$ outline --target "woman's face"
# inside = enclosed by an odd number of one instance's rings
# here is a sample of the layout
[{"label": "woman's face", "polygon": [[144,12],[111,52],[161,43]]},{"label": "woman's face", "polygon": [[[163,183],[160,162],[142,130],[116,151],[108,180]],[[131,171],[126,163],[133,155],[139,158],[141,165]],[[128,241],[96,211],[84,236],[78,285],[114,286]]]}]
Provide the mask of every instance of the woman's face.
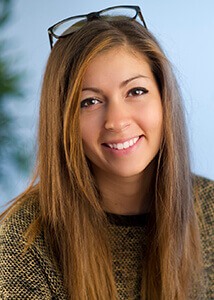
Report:
[{"label": "woman's face", "polygon": [[139,53],[133,51],[129,48],[122,47],[118,47],[102,53],[96,56],[89,65],[83,79],[83,85],[81,95],[81,109],[80,120],[82,140],[85,154],[91,162],[94,172],[99,171],[122,177],[131,177],[142,173],[156,155],[159,149],[162,138],[162,132],[163,114],[160,94],[155,80],[149,65],[144,57]]}]

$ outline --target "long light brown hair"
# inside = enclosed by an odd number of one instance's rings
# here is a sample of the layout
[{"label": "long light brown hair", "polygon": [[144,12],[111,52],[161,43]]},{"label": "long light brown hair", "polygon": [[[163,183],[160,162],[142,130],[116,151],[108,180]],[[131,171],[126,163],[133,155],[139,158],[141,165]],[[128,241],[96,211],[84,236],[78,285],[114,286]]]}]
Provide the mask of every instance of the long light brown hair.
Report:
[{"label": "long light brown hair", "polygon": [[[201,267],[201,250],[199,234],[192,192],[192,184],[189,163],[187,138],[180,94],[172,71],[169,63],[158,43],[151,33],[135,21],[130,21],[125,18],[113,19],[107,21],[99,20],[90,22],[72,35],[58,41],[51,52],[45,72],[41,98],[38,144],[38,155],[36,175],[38,183],[33,182],[26,192],[21,196],[21,202],[28,200],[30,193],[38,196],[40,211],[39,222],[45,232],[45,236],[52,236],[51,246],[61,265],[66,288],[71,299],[83,300],[87,299],[112,300],[117,299],[116,286],[113,273],[111,252],[107,235],[107,219],[101,205],[99,192],[83,150],[79,123],[80,95],[82,79],[89,63],[98,53],[120,46],[128,47],[143,54],[146,58],[156,79],[161,96],[163,108],[163,141],[158,156],[157,171],[155,185],[155,198],[151,212],[150,223],[150,238],[149,251],[142,276],[142,299],[159,300],[183,300],[187,298]],[[33,234],[33,229],[28,235]]]}]

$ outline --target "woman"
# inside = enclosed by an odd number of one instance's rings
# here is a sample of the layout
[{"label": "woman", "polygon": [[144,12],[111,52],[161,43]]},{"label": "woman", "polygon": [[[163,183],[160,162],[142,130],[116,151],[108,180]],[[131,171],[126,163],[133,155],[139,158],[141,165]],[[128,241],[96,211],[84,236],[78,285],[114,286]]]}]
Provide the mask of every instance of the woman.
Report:
[{"label": "woman", "polygon": [[[186,133],[180,95],[172,70],[168,61],[156,40],[148,30],[138,7],[122,6],[123,10],[134,14],[130,16],[118,15],[116,7],[99,12],[67,19],[51,27],[49,33],[52,50],[47,65],[42,90],[40,112],[38,162],[35,179],[30,186],[3,215],[4,219],[1,231],[1,255],[0,292],[2,299],[24,298],[29,299],[165,299],[211,299],[213,295],[210,240],[211,226],[211,202],[214,197],[214,185],[211,181],[192,175],[190,171]],[[137,16],[142,20],[141,24],[135,20]],[[59,39],[53,46],[53,37]]]}]

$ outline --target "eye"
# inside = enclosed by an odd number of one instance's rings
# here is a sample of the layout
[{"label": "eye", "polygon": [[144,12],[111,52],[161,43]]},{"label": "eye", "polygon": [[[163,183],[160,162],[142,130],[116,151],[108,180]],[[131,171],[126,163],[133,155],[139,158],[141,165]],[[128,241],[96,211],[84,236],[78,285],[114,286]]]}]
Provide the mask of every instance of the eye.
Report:
[{"label": "eye", "polygon": [[134,88],[128,91],[128,96],[132,96],[130,97],[136,96],[140,96],[149,92],[148,91],[146,88],[139,87],[135,87],[137,88]]},{"label": "eye", "polygon": [[85,108],[96,105],[97,104],[101,103],[102,102],[95,98],[88,98],[81,101],[81,108]]}]

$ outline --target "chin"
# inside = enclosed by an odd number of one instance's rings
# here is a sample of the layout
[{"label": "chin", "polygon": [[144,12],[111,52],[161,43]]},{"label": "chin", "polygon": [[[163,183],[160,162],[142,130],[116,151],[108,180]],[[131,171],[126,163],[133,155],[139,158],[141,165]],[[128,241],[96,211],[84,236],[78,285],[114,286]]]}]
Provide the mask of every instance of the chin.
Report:
[{"label": "chin", "polygon": [[124,167],[124,169],[111,170],[108,172],[111,173],[113,176],[117,176],[123,178],[127,178],[137,176],[142,174],[147,167],[147,165],[143,168],[138,168],[134,169],[129,168],[125,169]]}]

